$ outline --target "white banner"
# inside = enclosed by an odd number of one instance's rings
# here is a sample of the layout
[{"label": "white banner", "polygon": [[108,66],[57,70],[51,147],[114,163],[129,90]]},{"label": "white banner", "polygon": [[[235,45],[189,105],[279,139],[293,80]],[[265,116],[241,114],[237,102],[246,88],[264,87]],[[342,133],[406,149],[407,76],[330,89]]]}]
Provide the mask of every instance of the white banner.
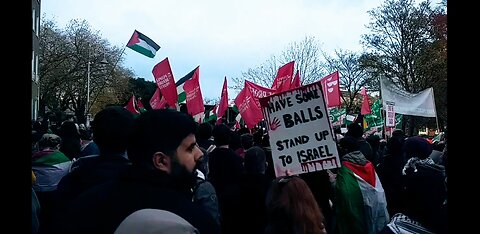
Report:
[{"label": "white banner", "polygon": [[276,177],[285,175],[286,170],[291,170],[294,174],[298,174],[311,172],[340,167],[341,165],[335,141],[333,137],[321,87],[320,82],[315,83],[277,94],[260,99],[263,114],[266,121],[269,135]]},{"label": "white banner", "polygon": [[429,88],[415,94],[410,93],[402,89],[398,88],[395,84],[390,81],[386,79],[380,79],[381,89],[381,96],[384,108],[386,105],[386,101],[395,102],[395,112],[401,114],[417,116],[430,117],[436,117],[436,111],[435,107],[434,98],[433,88]]}]

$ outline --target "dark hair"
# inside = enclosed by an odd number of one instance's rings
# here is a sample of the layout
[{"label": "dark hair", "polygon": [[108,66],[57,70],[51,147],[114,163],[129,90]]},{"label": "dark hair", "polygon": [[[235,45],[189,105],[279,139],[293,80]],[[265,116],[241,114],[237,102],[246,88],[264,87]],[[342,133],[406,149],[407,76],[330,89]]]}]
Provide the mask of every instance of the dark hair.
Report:
[{"label": "dark hair", "polygon": [[253,136],[249,133],[245,133],[241,135],[241,141],[242,149],[243,147],[246,151],[247,150],[253,146]]},{"label": "dark hair", "polygon": [[238,133],[234,131],[230,131],[230,135],[229,148],[230,148],[235,151],[239,149],[240,148],[242,148],[241,137]]},{"label": "dark hair", "polygon": [[133,114],[122,106],[108,106],[96,114],[92,123],[93,139],[99,148],[101,154],[110,153],[123,153],[127,149],[128,139],[131,133],[134,121],[134,117]]},{"label": "dark hair", "polygon": [[231,131],[228,127],[227,125],[223,124],[216,124],[213,129],[212,134],[214,138],[214,141],[217,146],[225,145],[229,145],[230,141],[230,137]]},{"label": "dark hair", "polygon": [[78,139],[80,139],[80,135],[79,130],[77,126],[74,122],[70,121],[63,121],[59,129],[59,133],[58,135],[63,138],[67,138],[68,137]]},{"label": "dark hair", "polygon": [[339,141],[339,145],[344,153],[349,153],[351,152],[360,150],[360,146],[357,139],[352,136],[348,136],[350,135],[346,136]]},{"label": "dark hair", "polygon": [[38,142],[38,146],[40,150],[42,150],[46,148],[54,148],[58,146],[62,143],[62,141],[61,137],[55,134],[50,134],[46,133],[42,135],[42,136]]},{"label": "dark hair", "polygon": [[303,234],[310,233],[314,234],[321,233],[321,234],[326,233],[324,223],[324,217],[310,189],[304,180],[297,176],[285,176],[276,178],[272,183],[268,192],[266,200],[268,221],[266,232],[267,234],[288,233]]},{"label": "dark hair", "polygon": [[160,151],[168,155],[174,155],[178,147],[187,136],[196,132],[197,126],[193,118],[188,114],[171,109],[158,109],[154,110],[148,110],[135,119],[132,133],[129,142],[127,150],[128,156],[134,165],[145,165],[143,164],[152,165],[152,158],[155,153]]},{"label": "dark hair", "polygon": [[263,149],[257,146],[254,146],[250,148],[245,152],[244,163],[244,168],[246,173],[253,174],[264,174],[266,169],[266,155]]},{"label": "dark hair", "polygon": [[261,146],[262,146],[263,132],[261,128],[259,129],[253,133],[253,139],[254,145]]},{"label": "dark hair", "polygon": [[362,137],[363,133],[363,128],[360,124],[356,123],[351,123],[353,124],[348,125],[348,129],[346,134],[345,135],[351,136],[355,138],[359,138]]},{"label": "dark hair", "polygon": [[92,135],[90,131],[85,129],[79,129],[80,137],[81,140],[92,140]]},{"label": "dark hair", "polygon": [[400,129],[397,129],[392,132],[392,137],[400,137],[404,138],[405,137],[405,133]]},{"label": "dark hair", "polygon": [[212,135],[212,130],[213,128],[211,124],[207,122],[205,122],[200,124],[199,124],[196,135],[196,138],[201,139],[209,139]]}]

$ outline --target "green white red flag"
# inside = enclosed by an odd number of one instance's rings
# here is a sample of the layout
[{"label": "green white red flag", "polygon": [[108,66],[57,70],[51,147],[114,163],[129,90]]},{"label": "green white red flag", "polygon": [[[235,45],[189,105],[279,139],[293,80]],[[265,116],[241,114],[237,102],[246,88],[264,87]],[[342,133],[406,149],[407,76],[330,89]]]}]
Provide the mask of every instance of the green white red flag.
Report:
[{"label": "green white red flag", "polygon": [[143,34],[135,30],[127,44],[127,47],[133,50],[146,56],[151,58],[155,57],[156,53],[160,48],[160,46],[151,39]]}]

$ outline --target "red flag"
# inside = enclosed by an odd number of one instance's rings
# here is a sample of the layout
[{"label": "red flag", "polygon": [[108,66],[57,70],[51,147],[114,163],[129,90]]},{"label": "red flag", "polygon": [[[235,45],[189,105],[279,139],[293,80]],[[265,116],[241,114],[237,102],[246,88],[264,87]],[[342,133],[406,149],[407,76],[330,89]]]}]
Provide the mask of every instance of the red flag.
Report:
[{"label": "red flag", "polygon": [[168,104],[173,108],[175,108],[177,104],[178,95],[177,90],[174,79],[169,62],[167,57],[156,65],[154,67],[152,71],[154,77],[157,84],[158,88]]},{"label": "red flag", "polygon": [[260,98],[272,95],[273,94],[275,94],[275,90],[267,88],[261,86],[251,82],[247,80],[245,80],[244,90],[245,89],[249,89],[250,92],[253,98],[256,105],[260,107]]},{"label": "red flag", "polygon": [[141,97],[138,97],[137,100],[137,105],[138,109],[140,112],[141,113],[145,112],[146,110],[142,102],[141,101]]},{"label": "red flag", "polygon": [[224,80],[223,87],[222,89],[220,102],[216,114],[217,112],[217,119],[221,119],[225,112],[228,108],[228,94],[227,83],[227,79],[225,76]]},{"label": "red flag", "polygon": [[165,99],[161,94],[160,89],[159,91],[158,86],[155,92],[151,98],[149,102],[152,109],[161,109],[166,108],[169,106]]},{"label": "red flag", "polygon": [[183,87],[185,92],[186,92],[186,103],[188,111],[190,115],[194,116],[200,113],[203,113],[205,110],[204,104],[199,82],[199,67],[197,67],[191,79],[186,81],[185,82]]},{"label": "red flag", "polygon": [[301,86],[300,75],[298,68],[295,76],[294,79],[293,79],[291,84],[290,89],[296,88]]},{"label": "red flag", "polygon": [[248,88],[253,96],[257,101],[259,104],[258,100],[263,97],[269,96],[273,94],[275,94],[275,90],[263,87],[247,80],[245,80],[245,84],[244,87]]},{"label": "red flag", "polygon": [[272,87],[275,91],[275,93],[279,93],[283,91],[289,90],[292,79],[294,67],[294,61],[292,61],[288,63],[279,68],[277,74],[276,78],[274,80]]},{"label": "red flag", "polygon": [[234,101],[236,106],[238,107],[239,113],[244,120],[248,127],[249,129],[254,128],[257,123],[262,120],[263,116],[262,112],[261,111],[260,106],[258,101],[255,101],[255,98],[250,91],[250,89],[246,87],[244,87],[240,93],[237,96]]},{"label": "red flag", "polygon": [[140,114],[140,113],[137,109],[135,103],[136,98],[135,97],[133,94],[132,96],[125,107],[123,108],[127,108],[126,109],[134,114]]},{"label": "red flag", "polygon": [[369,98],[366,91],[365,87],[362,87],[361,94],[363,96],[363,100],[361,108],[361,114],[363,115],[372,113],[371,112],[371,108],[369,104]]},{"label": "red flag", "polygon": [[336,71],[331,74],[321,79],[321,83],[323,91],[324,91],[325,101],[327,105],[328,108],[333,107],[341,107],[340,96],[339,72],[337,71]]}]

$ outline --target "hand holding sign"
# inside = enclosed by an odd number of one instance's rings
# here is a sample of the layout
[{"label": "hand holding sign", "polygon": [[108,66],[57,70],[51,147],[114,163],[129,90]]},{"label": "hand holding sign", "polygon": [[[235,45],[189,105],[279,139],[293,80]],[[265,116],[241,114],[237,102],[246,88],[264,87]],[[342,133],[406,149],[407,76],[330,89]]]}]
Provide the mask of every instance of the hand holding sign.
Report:
[{"label": "hand holding sign", "polygon": [[280,121],[276,116],[273,120],[274,121],[270,121],[269,124],[270,126],[270,130],[274,131],[275,130],[280,126],[281,126]]},{"label": "hand holding sign", "polygon": [[322,86],[320,82],[314,83],[265,97],[260,99],[263,115],[267,122],[270,146],[271,144],[272,158],[276,177],[287,175],[313,172],[341,167],[336,145],[331,129],[323,94]]}]

